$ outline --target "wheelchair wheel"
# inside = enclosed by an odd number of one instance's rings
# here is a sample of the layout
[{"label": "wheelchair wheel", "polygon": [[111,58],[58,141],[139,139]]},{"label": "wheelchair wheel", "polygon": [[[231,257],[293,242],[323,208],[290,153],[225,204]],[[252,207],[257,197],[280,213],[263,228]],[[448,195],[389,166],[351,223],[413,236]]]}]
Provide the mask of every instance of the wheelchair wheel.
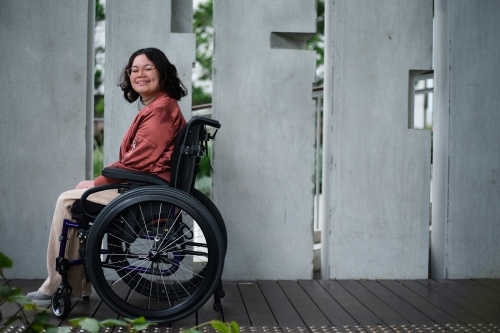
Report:
[{"label": "wheelchair wheel", "polygon": [[194,188],[193,192],[193,196],[205,206],[214,218],[218,226],[222,236],[224,243],[224,256],[227,250],[227,233],[225,224],[223,218],[218,209],[212,201],[204,194],[200,191]]},{"label": "wheelchair wheel", "polygon": [[57,317],[64,318],[70,313],[71,309],[71,302],[69,294],[65,291],[60,291],[58,290],[57,292],[53,294],[52,298],[51,307],[53,312]]},{"label": "wheelchair wheel", "polygon": [[105,207],[99,215],[90,230],[86,247],[87,269],[92,283],[96,291],[106,304],[122,315],[128,317],[143,316],[151,321],[170,322],[181,319],[196,311],[210,298],[219,283],[222,272],[224,252],[224,241],[216,222],[205,206],[184,192],[172,188],[157,186],[148,186],[132,190],[118,197]]}]

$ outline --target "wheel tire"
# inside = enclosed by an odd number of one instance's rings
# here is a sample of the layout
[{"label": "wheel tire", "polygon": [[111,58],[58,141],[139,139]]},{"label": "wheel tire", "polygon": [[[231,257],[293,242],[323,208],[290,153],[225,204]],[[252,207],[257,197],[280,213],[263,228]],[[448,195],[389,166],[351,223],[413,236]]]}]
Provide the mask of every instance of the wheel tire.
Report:
[{"label": "wheel tire", "polygon": [[[173,188],[158,186],[147,186],[132,190],[118,197],[106,206],[97,218],[90,230],[86,248],[87,266],[90,279],[97,293],[108,306],[125,317],[137,317],[142,316],[151,321],[166,322],[177,321],[193,313],[205,303],[215,291],[222,272],[224,252],[224,242],[219,228],[212,215],[202,203],[184,192]],[[164,230],[157,228],[156,233],[150,233],[145,217],[149,215],[149,211],[160,216],[167,210],[175,220],[173,225]],[[133,220],[137,222],[143,232],[134,232],[134,240],[128,243],[124,234],[125,224],[134,231]],[[111,267],[126,272],[117,280],[109,284],[105,271]],[[101,249],[105,236],[109,246],[109,238],[119,239],[122,245],[112,244],[112,248]],[[203,274],[196,274],[194,258],[202,258],[204,263]],[[127,261],[118,267],[109,258],[114,256]],[[174,226],[182,216],[182,232],[177,235]],[[204,236],[193,240],[187,239],[189,233]],[[127,216],[129,211],[141,211],[138,215]],[[188,257],[193,258],[183,266],[183,260]],[[134,276],[127,282],[123,276]],[[184,223],[185,218],[189,220],[190,226]],[[171,275],[173,280],[167,280]],[[120,283],[126,286],[119,287]]]},{"label": "wheel tire", "polygon": [[70,297],[67,292],[58,290],[52,297],[51,306],[53,312],[56,316],[60,318],[64,318],[70,313],[71,309],[71,302]]},{"label": "wheel tire", "polygon": [[204,194],[200,191],[194,188],[193,193],[193,197],[195,198],[203,204],[213,216],[218,226],[224,241],[224,256],[227,250],[227,232],[226,228],[225,223],[221,214],[218,209],[212,201]]}]

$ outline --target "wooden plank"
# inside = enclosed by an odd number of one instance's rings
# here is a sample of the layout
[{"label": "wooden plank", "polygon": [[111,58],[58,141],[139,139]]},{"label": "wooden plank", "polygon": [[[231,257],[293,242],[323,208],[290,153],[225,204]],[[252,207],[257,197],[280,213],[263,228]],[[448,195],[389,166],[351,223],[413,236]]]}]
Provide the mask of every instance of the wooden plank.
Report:
[{"label": "wooden plank", "polygon": [[197,325],[208,322],[212,320],[215,320],[224,321],[222,314],[222,310],[218,312],[213,309],[214,299],[213,295],[198,311]]},{"label": "wooden plank", "polygon": [[352,280],[339,280],[339,283],[350,293],[372,312],[383,322],[388,326],[391,325],[406,325],[410,323],[395,311],[356,281]]},{"label": "wooden plank", "polygon": [[391,280],[378,280],[381,284],[394,293],[428,317],[437,323],[441,325],[452,324],[460,324],[460,321],[453,317],[409,289],[403,286],[403,284],[397,281]]},{"label": "wooden plank", "polygon": [[278,283],[300,316],[306,327],[313,329],[319,328],[323,326],[331,326],[332,324],[314,303],[307,294],[296,281],[282,280],[284,281],[278,281]]},{"label": "wooden plank", "polygon": [[239,282],[238,287],[249,316],[250,322],[252,326],[263,326],[274,327],[278,325],[274,317],[272,312],[256,282]]},{"label": "wooden plank", "polygon": [[348,313],[351,316],[361,325],[365,326],[370,325],[381,325],[385,324],[366,307],[342,287],[338,281],[332,280],[320,280],[319,282],[323,287]]},{"label": "wooden plank", "polygon": [[490,308],[486,307],[481,304],[467,298],[435,281],[431,280],[416,280],[421,284],[427,288],[439,294],[454,303],[475,315],[488,323],[500,323],[500,316],[496,313],[490,310]]},{"label": "wooden plank", "polygon": [[376,281],[360,281],[359,283],[380,299],[390,307],[396,311],[410,323],[414,325],[434,325],[437,323],[422,313],[410,304],[405,301],[383,285]]},{"label": "wooden plank", "polygon": [[258,284],[272,311],[279,327],[305,327],[306,325],[301,319],[294,307],[285,294],[276,281],[258,281]]},{"label": "wooden plank", "polygon": [[463,308],[443,297],[435,292],[424,286],[416,281],[410,280],[406,280],[402,282],[404,286],[416,293],[447,313],[460,321],[465,324],[486,324],[486,322]]},{"label": "wooden plank", "polygon": [[243,300],[236,282],[223,282],[223,288],[225,292],[225,297],[221,300],[223,308],[222,310],[224,319],[227,323],[233,321],[237,322],[239,326],[243,326],[247,327],[251,326],[249,318]]},{"label": "wooden plank", "polygon": [[487,307],[491,309],[497,309],[497,311],[500,311],[500,302],[497,302],[492,299],[473,290],[455,281],[451,280],[434,280],[437,282],[450,289],[455,291],[464,297],[474,301]]},{"label": "wooden plank", "polygon": [[500,302],[500,292],[491,289],[472,280],[455,279],[456,282],[464,286],[493,300],[497,302]]},{"label": "wooden plank", "polygon": [[182,328],[191,328],[195,326],[196,326],[197,320],[197,315],[198,314],[194,313],[187,317],[180,320],[176,322],[170,324],[173,333],[182,333]]},{"label": "wooden plank", "polygon": [[338,327],[349,326],[355,326],[359,324],[353,317],[349,315],[345,309],[316,281],[307,280],[299,280],[299,284],[319,308],[321,311],[333,325]]},{"label": "wooden plank", "polygon": [[475,281],[487,287],[496,291],[500,292],[500,279],[472,279]]},{"label": "wooden plank", "polygon": [[[102,301],[101,300],[94,291],[89,297],[88,301],[81,299],[77,302],[76,302],[69,315],[68,318],[90,317],[94,317],[95,319],[100,320],[94,316]],[[71,325],[66,318],[61,324],[63,326],[69,326]],[[103,319],[112,319],[108,317]],[[117,316],[115,313],[115,319]]]}]

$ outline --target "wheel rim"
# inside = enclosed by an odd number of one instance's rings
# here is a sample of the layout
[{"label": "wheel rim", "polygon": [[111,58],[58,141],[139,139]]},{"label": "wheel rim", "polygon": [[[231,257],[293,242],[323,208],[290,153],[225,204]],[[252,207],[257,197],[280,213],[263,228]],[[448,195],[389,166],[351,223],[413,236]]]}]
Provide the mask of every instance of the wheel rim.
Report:
[{"label": "wheel rim", "polygon": [[70,307],[70,299],[68,295],[64,293],[60,294],[56,293],[52,298],[52,302],[51,305],[53,313],[58,317],[62,317],[63,316],[68,312],[68,308]]},{"label": "wheel rim", "polygon": [[[175,189],[141,188],[132,193],[127,193],[105,208],[91,229],[87,249],[87,256],[91,261],[89,274],[97,292],[106,303],[117,312],[127,316],[143,316],[149,319],[158,321],[177,320],[190,314],[203,305],[213,292],[222,270],[223,241],[213,219],[204,207],[194,199]],[[112,279],[110,269],[118,273]]]}]

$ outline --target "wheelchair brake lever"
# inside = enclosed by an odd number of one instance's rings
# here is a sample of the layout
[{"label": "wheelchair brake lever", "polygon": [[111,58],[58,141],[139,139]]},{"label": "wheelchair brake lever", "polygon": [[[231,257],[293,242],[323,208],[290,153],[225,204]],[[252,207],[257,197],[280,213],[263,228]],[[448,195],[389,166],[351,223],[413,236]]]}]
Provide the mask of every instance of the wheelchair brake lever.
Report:
[{"label": "wheelchair brake lever", "polygon": [[218,129],[216,129],[212,137],[208,132],[207,135],[208,133],[208,138],[213,140],[215,137],[218,131]]}]

